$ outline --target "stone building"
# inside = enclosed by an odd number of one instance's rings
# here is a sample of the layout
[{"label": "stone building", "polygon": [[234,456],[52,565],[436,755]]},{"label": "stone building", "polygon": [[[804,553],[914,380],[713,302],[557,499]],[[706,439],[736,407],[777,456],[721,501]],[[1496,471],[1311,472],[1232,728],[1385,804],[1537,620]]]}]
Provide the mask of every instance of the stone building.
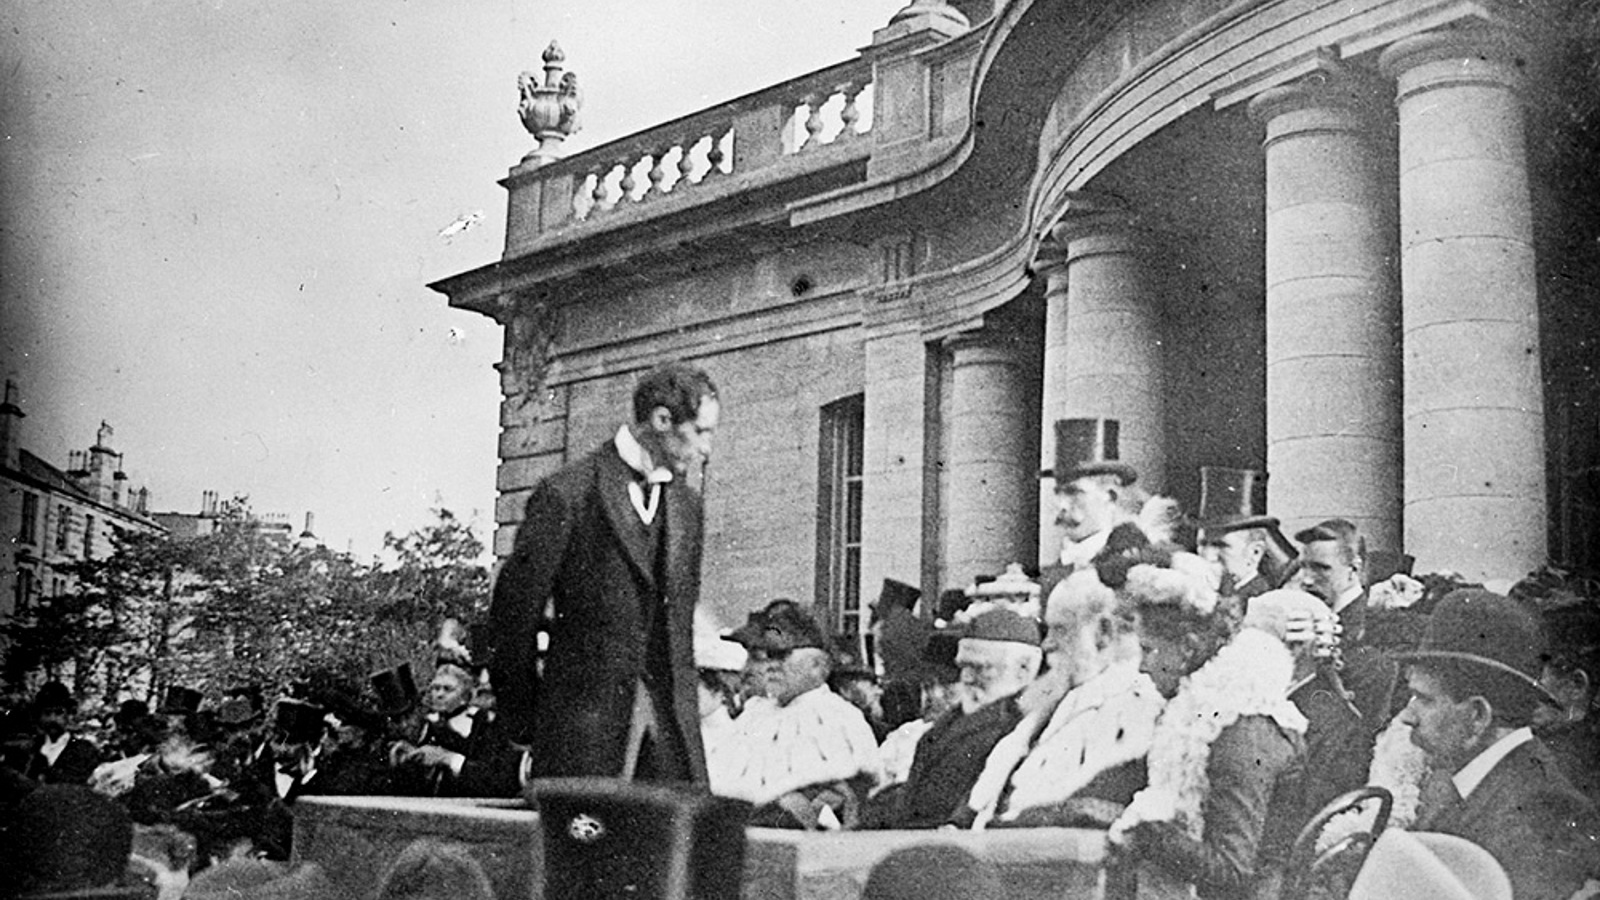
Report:
[{"label": "stone building", "polygon": [[917,0],[895,15],[854,59],[561,159],[557,88],[564,60],[547,52],[545,84],[524,82],[524,118],[542,145],[508,172],[509,220],[502,259],[433,284],[452,303],[505,325],[496,553],[505,555],[535,480],[608,436],[641,369],[672,358],[697,360],[721,385],[725,412],[715,457],[703,475],[708,517],[704,595],[729,625],[776,595],[821,601],[852,631],[885,576],[936,590],[1056,553],[1047,465],[1056,420],[1111,417],[1144,484],[1196,508],[1201,465],[1268,471],[1270,509],[1291,529],[1337,514],[1358,522],[1374,548],[1413,554],[1417,572],[1452,570],[1474,579],[1515,579],[1546,562],[1600,565],[1600,378],[1597,374],[1597,22],[1584,3],[1478,0]]},{"label": "stone building", "polygon": [[0,525],[11,547],[0,564],[0,622],[45,597],[66,593],[74,587],[74,579],[63,567],[87,558],[111,556],[116,550],[115,535],[119,532],[158,533],[165,529],[148,514],[149,494],[147,488],[131,489],[121,455],[112,448],[112,427],[102,422],[94,444],[85,451],[73,451],[64,471],[25,449],[22,422],[26,415],[20,407],[16,384],[7,381],[0,416]]}]

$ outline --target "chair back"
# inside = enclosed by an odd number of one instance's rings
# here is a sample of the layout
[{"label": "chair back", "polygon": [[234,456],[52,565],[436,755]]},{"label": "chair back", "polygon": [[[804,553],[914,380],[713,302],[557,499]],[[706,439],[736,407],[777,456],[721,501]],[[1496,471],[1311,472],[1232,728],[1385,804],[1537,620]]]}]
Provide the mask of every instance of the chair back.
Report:
[{"label": "chair back", "polygon": [[[1352,880],[1388,823],[1393,805],[1393,795],[1385,788],[1369,785],[1337,797],[1310,819],[1296,837],[1290,853],[1281,896],[1283,900],[1306,900],[1319,880],[1342,874]],[[1328,823],[1341,814],[1361,808],[1374,801],[1378,806],[1370,827],[1345,835],[1319,852],[1316,845]],[[1343,890],[1335,890],[1334,895],[1344,896]]]}]

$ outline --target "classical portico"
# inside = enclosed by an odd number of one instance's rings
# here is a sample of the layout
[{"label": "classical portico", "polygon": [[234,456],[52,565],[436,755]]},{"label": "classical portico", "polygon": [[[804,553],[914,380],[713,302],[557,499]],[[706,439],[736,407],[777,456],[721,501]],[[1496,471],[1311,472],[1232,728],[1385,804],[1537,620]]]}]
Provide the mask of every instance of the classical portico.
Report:
[{"label": "classical portico", "polygon": [[1600,566],[1600,412],[1581,400],[1600,393],[1600,373],[1576,362],[1600,333],[1594,218],[1562,181],[1600,168],[1594,151],[1560,139],[1595,124],[1529,96],[1558,97],[1592,53],[1554,11],[1519,3],[1352,0],[1019,0],[961,5],[919,0],[880,30],[860,57],[575,155],[529,157],[507,175],[510,218],[504,259],[436,284],[455,303],[509,323],[499,552],[508,551],[525,491],[590,438],[642,367],[673,356],[699,360],[725,388],[725,420],[707,480],[705,591],[724,625],[776,595],[811,599],[831,610],[838,628],[858,634],[882,577],[920,584],[928,597],[1028,554],[1048,562],[1057,546],[1049,481],[1038,478],[1058,418],[1114,418],[1142,484],[1196,508],[1201,465],[1267,470],[1269,509],[1292,529],[1335,515],[1357,522],[1372,548],[1412,553],[1416,570],[1511,581],[1547,562]]}]

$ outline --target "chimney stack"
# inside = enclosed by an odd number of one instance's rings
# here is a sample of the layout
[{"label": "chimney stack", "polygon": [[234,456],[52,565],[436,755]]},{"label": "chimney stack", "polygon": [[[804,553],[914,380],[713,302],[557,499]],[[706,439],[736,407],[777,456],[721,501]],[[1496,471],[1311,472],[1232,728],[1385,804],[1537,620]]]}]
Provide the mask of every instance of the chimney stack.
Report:
[{"label": "chimney stack", "polygon": [[0,406],[0,463],[6,468],[14,471],[20,469],[21,433],[21,419],[26,417],[19,404],[19,392],[16,384],[12,379],[7,379],[4,386],[4,399]]}]

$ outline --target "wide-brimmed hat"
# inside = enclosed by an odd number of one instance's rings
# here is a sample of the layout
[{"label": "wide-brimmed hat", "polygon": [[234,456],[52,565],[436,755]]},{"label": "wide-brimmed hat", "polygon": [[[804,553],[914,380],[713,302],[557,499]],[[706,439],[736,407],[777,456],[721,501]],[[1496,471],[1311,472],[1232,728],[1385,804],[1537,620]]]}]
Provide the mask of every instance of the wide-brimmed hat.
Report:
[{"label": "wide-brimmed hat", "polygon": [[804,648],[820,649],[832,653],[834,649],[828,635],[812,615],[797,605],[770,607],[763,611],[759,633],[747,647],[751,652],[785,653]]},{"label": "wide-brimmed hat", "polygon": [[158,713],[164,715],[180,715],[191,716],[197,714],[203,699],[203,694],[199,691],[191,688],[180,686],[171,686],[166,692]]},{"label": "wide-brimmed hat", "polygon": [[1462,588],[1447,594],[1434,609],[1418,650],[1394,654],[1396,659],[1430,668],[1448,668],[1470,675],[1475,689],[1498,710],[1515,716],[1528,714],[1540,704],[1555,701],[1539,684],[1545,656],[1545,640],[1538,621],[1533,613],[1507,597],[1479,588]]},{"label": "wide-brimmed hat", "polygon": [[1408,831],[1390,827],[1374,844],[1349,892],[1350,900],[1385,900],[1399,896],[1421,900],[1512,900],[1512,886],[1502,867],[1488,851],[1464,838],[1442,833]]},{"label": "wide-brimmed hat", "polygon": [[1058,489],[1079,478],[1098,475],[1113,475],[1125,486],[1137,481],[1137,471],[1130,465],[1119,460],[1119,421],[1114,419],[1060,419],[1054,423],[1055,451],[1053,468],[1041,470],[1040,477],[1053,477]]},{"label": "wide-brimmed hat", "polygon": [[389,669],[373,673],[368,679],[378,701],[377,712],[388,717],[403,716],[415,708],[420,699],[420,693],[413,676],[410,664],[406,662]]}]

